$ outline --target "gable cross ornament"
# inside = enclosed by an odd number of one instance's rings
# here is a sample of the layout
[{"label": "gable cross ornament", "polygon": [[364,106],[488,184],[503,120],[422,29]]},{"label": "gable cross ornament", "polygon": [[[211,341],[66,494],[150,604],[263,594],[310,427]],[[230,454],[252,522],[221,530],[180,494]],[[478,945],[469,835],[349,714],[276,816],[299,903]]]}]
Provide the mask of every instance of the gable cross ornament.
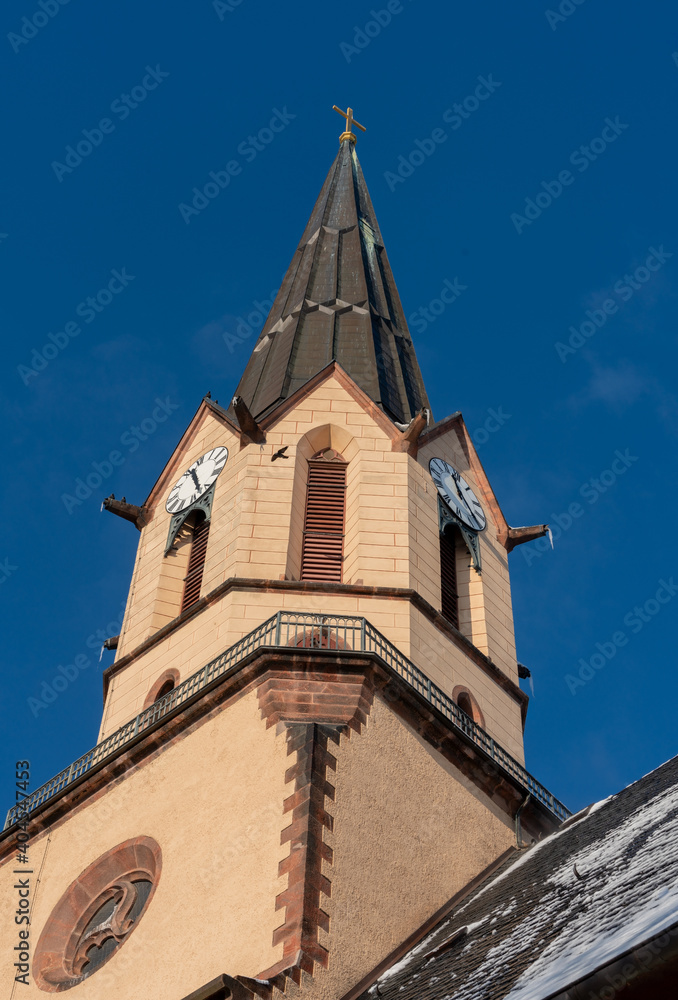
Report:
[{"label": "gable cross ornament", "polygon": [[352,126],[354,125],[359,129],[364,132],[366,131],[366,127],[357,122],[353,117],[353,110],[349,107],[347,111],[343,111],[338,107],[335,104],[332,109],[336,111],[346,119],[346,130],[340,135],[340,143],[347,139],[353,144],[355,144],[357,140],[357,136],[352,132]]}]

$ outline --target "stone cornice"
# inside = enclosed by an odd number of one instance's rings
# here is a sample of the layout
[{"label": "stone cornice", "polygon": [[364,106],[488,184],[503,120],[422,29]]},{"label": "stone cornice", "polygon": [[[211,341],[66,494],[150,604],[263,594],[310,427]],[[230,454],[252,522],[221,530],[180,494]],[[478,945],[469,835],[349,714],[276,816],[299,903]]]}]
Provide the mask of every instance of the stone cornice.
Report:
[{"label": "stone cornice", "polygon": [[190,608],[146,639],[130,652],[114,662],[103,673],[103,696],[105,702],[111,678],[135,660],[169,636],[189,620],[198,615],[230,591],[246,590],[266,592],[316,593],[351,596],[372,596],[381,598],[408,601],[494,681],[519,704],[524,728],[529,696],[495,664],[413,589],[405,588],[369,586],[358,584],[334,584],[310,581],[288,581],[232,577],[219,585]]},{"label": "stone cornice", "polygon": [[[272,649],[264,647],[254,651],[231,672],[220,677],[193,697],[121,747],[120,751],[106,758],[33,810],[30,817],[31,839],[62,822],[74,812],[128,777],[130,771],[143,765],[223,709],[226,703],[263,683],[274,672],[305,671],[312,675],[341,675],[342,683],[349,674],[360,674],[372,690],[383,699],[398,716],[473,782],[511,820],[524,798],[524,789],[519,782],[481,751],[428,703],[425,698],[383,664],[377,654],[328,649]],[[523,827],[535,836],[551,832],[559,825],[558,820],[533,797],[522,814]],[[16,851],[19,828],[15,825],[0,834],[0,862]],[[316,719],[311,714],[306,721],[325,724],[328,714],[319,708]]]}]

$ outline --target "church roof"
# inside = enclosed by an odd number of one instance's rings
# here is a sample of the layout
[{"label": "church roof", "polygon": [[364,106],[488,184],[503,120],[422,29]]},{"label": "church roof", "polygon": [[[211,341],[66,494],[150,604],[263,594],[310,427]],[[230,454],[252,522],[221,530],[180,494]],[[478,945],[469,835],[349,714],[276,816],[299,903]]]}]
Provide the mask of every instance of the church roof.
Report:
[{"label": "church roof", "polygon": [[335,359],[354,381],[395,421],[408,423],[428,402],[423,380],[367,187],[352,141],[345,139],[329,172],[302,237],[236,391],[256,420],[267,414],[279,401],[286,399]]},{"label": "church roof", "polygon": [[[592,985],[603,991],[591,995],[609,995],[610,983],[623,974],[629,981],[648,972],[653,959],[667,970],[667,959],[675,963],[678,933],[663,934],[678,923],[678,756],[614,796],[596,804],[569,819],[555,834],[509,857],[447,913],[429,933],[403,955],[393,954],[370,978],[371,986],[361,993],[351,991],[356,1000],[444,1000],[540,1000],[556,996],[576,982],[587,989],[567,996],[588,996]],[[655,938],[647,953],[638,947]],[[600,982],[593,982],[596,971],[601,970]],[[613,966],[623,955],[625,964]]]}]

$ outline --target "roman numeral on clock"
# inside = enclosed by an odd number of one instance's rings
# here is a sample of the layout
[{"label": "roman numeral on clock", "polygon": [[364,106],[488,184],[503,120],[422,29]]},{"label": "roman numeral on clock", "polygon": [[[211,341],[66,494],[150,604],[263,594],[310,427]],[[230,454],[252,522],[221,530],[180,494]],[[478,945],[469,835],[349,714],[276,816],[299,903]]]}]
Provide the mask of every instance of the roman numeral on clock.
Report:
[{"label": "roman numeral on clock", "polygon": [[[470,486],[457,470],[441,458],[437,457],[430,460],[429,465],[429,471],[441,498],[453,514],[470,529],[475,532],[484,530],[486,523],[485,515],[481,504]],[[454,495],[454,489],[450,489],[452,480],[460,498]]]}]

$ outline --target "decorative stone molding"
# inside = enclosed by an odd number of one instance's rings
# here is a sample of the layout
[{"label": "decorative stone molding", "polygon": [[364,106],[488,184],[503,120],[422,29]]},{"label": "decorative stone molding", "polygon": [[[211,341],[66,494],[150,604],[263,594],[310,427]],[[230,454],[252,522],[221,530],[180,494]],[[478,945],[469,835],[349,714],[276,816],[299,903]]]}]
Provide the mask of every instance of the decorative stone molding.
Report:
[{"label": "decorative stone molding", "polygon": [[281,843],[290,843],[290,854],[279,865],[279,875],[288,875],[288,886],[276,899],[276,909],[285,909],[285,922],[274,932],[273,945],[283,942],[283,957],[279,963],[258,975],[257,979],[271,980],[278,977],[289,977],[299,984],[302,970],[312,975],[316,963],[324,967],[328,965],[328,950],[318,942],[318,929],[329,930],[329,917],[321,907],[321,895],[330,896],[332,883],[322,871],[323,863],[332,864],[332,850],[324,841],[324,830],[333,830],[333,818],[326,808],[326,800],[334,801],[335,788],[327,779],[327,770],[336,770],[336,758],[328,749],[329,742],[339,745],[341,734],[360,733],[370,711],[374,691],[364,672],[331,673],[308,669],[267,671],[257,689],[260,710],[268,728],[275,724],[286,724],[288,754],[297,753],[296,763],[286,771],[286,782],[294,782],[294,791],[284,802],[283,815],[291,814],[291,823],[282,832]]},{"label": "decorative stone molding", "polygon": [[310,581],[253,579],[234,577],[224,581],[180,615],[146,639],[129,653],[117,660],[103,671],[104,701],[107,696],[111,679],[118,673],[146,652],[163,641],[191,618],[195,617],[226,594],[232,592],[253,592],[322,595],[330,594],[345,597],[375,597],[408,603],[420,612],[442,633],[481,669],[519,705],[524,725],[529,699],[527,694],[465,636],[445,619],[441,612],[435,609],[414,590],[407,588],[381,587],[358,584],[345,584]]},{"label": "decorative stone molding", "polygon": [[166,670],[157,678],[146,697],[143,705],[143,709],[150,707],[157,699],[159,693],[162,689],[169,681],[173,681],[173,687],[177,686],[180,679],[180,675],[178,669],[171,668]]},{"label": "decorative stone molding", "polygon": [[326,778],[327,770],[336,770],[336,759],[328,749],[329,741],[339,744],[340,734],[338,729],[323,725],[300,723],[287,725],[288,754],[296,753],[296,763],[286,771],[286,782],[294,782],[294,791],[284,802],[283,815],[291,814],[291,823],[281,833],[281,843],[290,845],[289,855],[279,864],[279,875],[288,875],[288,887],[276,897],[276,909],[285,909],[284,923],[273,933],[273,945],[283,943],[283,958],[272,967],[258,974],[257,979],[269,980],[281,975],[288,976],[299,984],[301,971],[313,974],[315,963],[327,968],[329,953],[318,941],[319,928],[329,931],[329,916],[321,907],[321,895],[331,896],[331,882],[322,872],[323,861],[332,863],[333,851],[324,841],[324,829],[333,830],[333,818],[325,807],[327,797],[333,801],[335,789]]},{"label": "decorative stone molding", "polygon": [[[272,674],[284,674],[294,670],[303,671],[305,681],[314,673],[319,673],[330,682],[336,681],[338,670],[340,678],[367,677],[363,695],[369,700],[377,693],[387,702],[392,711],[457,768],[484,793],[512,820],[525,795],[525,786],[510,772],[474,748],[452,724],[437,713],[425,699],[400,677],[390,671],[375,653],[336,649],[292,647],[286,649],[261,647],[234,672],[228,674],[199,696],[183,705],[180,711],[170,713],[136,738],[96,764],[76,780],[35,807],[30,816],[34,838],[62,824],[77,812],[104,795],[116,784],[126,780],[130,771],[143,767],[221,711],[232,699],[241,697],[249,689],[256,689]],[[561,821],[534,795],[522,815],[523,827],[536,839],[554,832]],[[0,862],[17,851],[17,824],[0,833]],[[357,714],[348,727],[357,730],[362,722]]]},{"label": "decorative stone molding", "polygon": [[335,726],[347,726],[360,734],[369,714],[373,695],[371,687],[362,673],[335,673],[300,669],[267,671],[257,689],[260,710],[268,728],[280,722],[312,722]]},{"label": "decorative stone molding", "polygon": [[134,930],[152,899],[161,872],[161,849],[154,839],[142,836],[127,841],[108,851],[87,868],[66,890],[48,918],[38,941],[32,969],[36,985],[45,992],[62,992],[82,982],[108,961]]}]

